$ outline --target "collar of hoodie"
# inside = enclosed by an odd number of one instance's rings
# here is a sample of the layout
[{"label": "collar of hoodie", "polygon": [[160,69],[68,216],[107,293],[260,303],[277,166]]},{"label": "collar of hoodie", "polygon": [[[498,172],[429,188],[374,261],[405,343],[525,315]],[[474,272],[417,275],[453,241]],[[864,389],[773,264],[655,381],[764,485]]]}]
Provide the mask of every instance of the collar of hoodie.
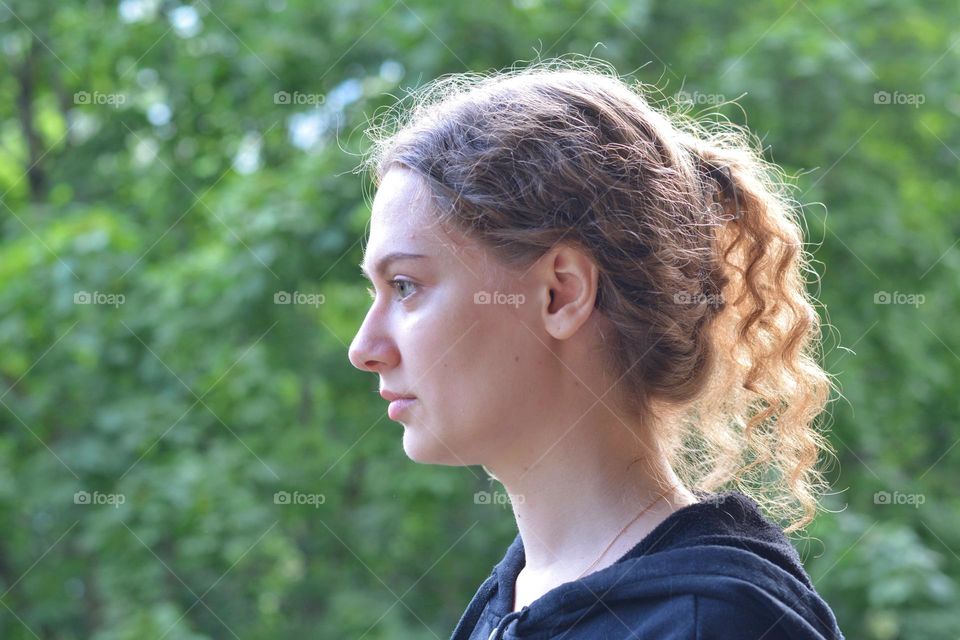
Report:
[{"label": "collar of hoodie", "polygon": [[501,619],[499,623],[494,628],[488,638],[488,640],[497,640],[502,638],[504,633],[510,625],[516,621],[518,622],[526,616],[530,607],[525,605],[521,610],[509,613]]}]

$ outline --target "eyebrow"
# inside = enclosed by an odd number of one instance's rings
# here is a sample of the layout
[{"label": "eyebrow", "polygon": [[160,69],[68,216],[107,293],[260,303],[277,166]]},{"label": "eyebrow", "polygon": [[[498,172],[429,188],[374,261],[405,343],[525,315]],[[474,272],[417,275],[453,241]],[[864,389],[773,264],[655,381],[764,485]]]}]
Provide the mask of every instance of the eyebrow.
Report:
[{"label": "eyebrow", "polygon": [[[420,254],[404,252],[391,252],[379,259],[374,268],[374,272],[378,275],[382,277],[388,266],[393,262],[402,260],[428,258],[428,256]],[[372,279],[368,271],[361,262],[360,267],[362,276],[370,281]]]}]

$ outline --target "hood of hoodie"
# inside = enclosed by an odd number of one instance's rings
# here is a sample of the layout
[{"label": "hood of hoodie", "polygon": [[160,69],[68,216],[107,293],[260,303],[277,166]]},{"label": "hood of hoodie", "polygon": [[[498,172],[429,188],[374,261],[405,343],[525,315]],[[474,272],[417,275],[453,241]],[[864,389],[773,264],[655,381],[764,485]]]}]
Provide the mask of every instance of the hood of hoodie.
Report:
[{"label": "hood of hoodie", "polygon": [[843,639],[831,609],[816,592],[796,551],[779,526],[765,518],[753,500],[738,491],[715,494],[698,493],[701,502],[676,510],[615,563],[578,580],[562,584],[516,612],[511,611],[516,578],[526,561],[521,537],[517,535],[504,556],[478,590],[452,635],[454,639],[470,638],[483,612],[498,619],[489,638],[547,638],[577,621],[620,610],[620,605],[639,599],[658,600],[678,596],[699,596],[712,602],[726,602],[757,614],[757,618],[772,621],[777,630],[767,638],[795,638],[804,640]]}]

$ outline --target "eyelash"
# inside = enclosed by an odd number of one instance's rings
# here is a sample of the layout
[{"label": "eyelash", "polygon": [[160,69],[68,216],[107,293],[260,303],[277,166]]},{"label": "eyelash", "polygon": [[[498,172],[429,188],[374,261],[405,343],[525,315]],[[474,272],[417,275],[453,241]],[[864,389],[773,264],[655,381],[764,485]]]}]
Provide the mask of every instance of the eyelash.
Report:
[{"label": "eyelash", "polygon": [[[396,290],[398,284],[403,283],[409,285],[415,289],[418,287],[412,281],[404,279],[394,279],[387,282],[390,287]],[[374,299],[376,295],[375,290],[371,287],[367,287],[367,291],[371,298]],[[414,294],[412,292],[403,298],[398,298],[401,302],[406,300]]]}]

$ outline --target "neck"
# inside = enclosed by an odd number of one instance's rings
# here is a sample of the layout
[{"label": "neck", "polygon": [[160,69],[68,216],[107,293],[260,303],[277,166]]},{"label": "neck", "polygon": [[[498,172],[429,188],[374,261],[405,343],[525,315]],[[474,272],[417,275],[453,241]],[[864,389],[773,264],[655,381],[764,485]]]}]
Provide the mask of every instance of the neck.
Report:
[{"label": "neck", "polygon": [[[543,582],[573,580],[602,554],[602,558],[591,570],[598,570],[614,562],[674,511],[696,501],[696,497],[684,488],[665,460],[643,435],[642,429],[625,421],[602,404],[586,398],[587,405],[595,405],[585,412],[572,411],[567,407],[566,415],[584,415],[559,441],[555,433],[546,445],[520,448],[536,454],[521,454],[489,469],[503,484],[510,497],[526,556],[524,571],[528,581],[533,575]],[[625,530],[605,553],[606,545],[651,502],[651,507]]]}]

